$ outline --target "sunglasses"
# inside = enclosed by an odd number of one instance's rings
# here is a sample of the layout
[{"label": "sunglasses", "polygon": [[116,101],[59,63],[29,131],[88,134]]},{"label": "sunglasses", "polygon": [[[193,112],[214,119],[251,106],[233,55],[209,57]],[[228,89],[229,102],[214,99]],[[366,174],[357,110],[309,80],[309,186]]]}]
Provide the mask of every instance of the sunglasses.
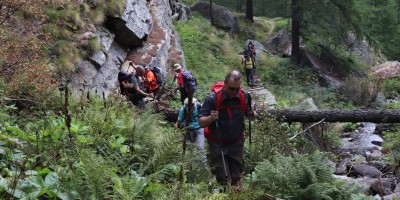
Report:
[{"label": "sunglasses", "polygon": [[229,90],[234,91],[238,91],[242,88],[240,87],[236,87],[238,88],[232,87],[228,87]]}]

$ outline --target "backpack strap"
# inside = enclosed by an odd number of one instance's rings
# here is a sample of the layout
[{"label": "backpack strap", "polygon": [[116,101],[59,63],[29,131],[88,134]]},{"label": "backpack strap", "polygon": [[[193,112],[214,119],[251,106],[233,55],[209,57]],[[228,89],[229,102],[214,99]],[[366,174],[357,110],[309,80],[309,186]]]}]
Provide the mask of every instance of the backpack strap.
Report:
[{"label": "backpack strap", "polygon": [[222,89],[216,91],[216,96],[215,107],[217,111],[218,111],[222,109],[227,109],[229,119],[230,118],[232,118],[231,113],[231,108],[240,108],[245,114],[247,107],[245,97],[245,93],[243,89],[240,89],[239,91],[239,95],[240,105],[236,106],[223,106],[222,104],[223,96]]}]

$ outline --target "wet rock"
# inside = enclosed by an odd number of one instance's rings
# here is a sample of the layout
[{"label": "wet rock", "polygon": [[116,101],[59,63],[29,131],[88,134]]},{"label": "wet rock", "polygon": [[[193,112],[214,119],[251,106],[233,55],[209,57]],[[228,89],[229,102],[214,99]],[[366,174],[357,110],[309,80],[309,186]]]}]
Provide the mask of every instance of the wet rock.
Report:
[{"label": "wet rock", "polygon": [[382,155],[381,151],[377,150],[373,150],[371,153],[371,151],[367,151],[365,152],[365,156],[367,160],[367,161],[380,160],[382,156]]},{"label": "wet rock", "polygon": [[347,174],[347,167],[350,163],[351,165],[351,160],[348,158],[344,158],[346,159],[343,159],[337,164],[336,169],[334,173],[334,174],[339,175],[343,175]]},{"label": "wet rock", "polygon": [[390,171],[392,171],[392,169],[389,164],[387,164],[381,161],[375,160],[367,162],[370,163],[368,164],[376,168],[382,172],[382,173],[386,173]]},{"label": "wet rock", "polygon": [[351,168],[359,175],[365,177],[378,178],[382,176],[382,172],[375,168],[375,167],[364,164],[356,164]]},{"label": "wet rock", "polygon": [[395,187],[393,179],[389,179],[385,178],[383,179],[379,179],[374,182],[371,186],[371,192],[374,194],[378,194],[381,196],[383,196],[393,194],[392,189],[390,189]]}]

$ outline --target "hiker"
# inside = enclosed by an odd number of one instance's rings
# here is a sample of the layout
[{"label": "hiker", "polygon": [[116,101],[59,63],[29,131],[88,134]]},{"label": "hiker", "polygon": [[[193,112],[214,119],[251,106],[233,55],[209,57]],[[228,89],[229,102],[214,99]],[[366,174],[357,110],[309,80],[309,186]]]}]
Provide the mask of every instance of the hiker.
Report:
[{"label": "hiker", "polygon": [[143,75],[143,79],[144,87],[145,87],[147,92],[152,93],[153,93],[155,97],[159,91],[160,86],[157,82],[157,80],[155,74],[150,70],[150,66],[145,64],[140,65],[143,67],[145,71]]},{"label": "hiker", "polygon": [[242,64],[245,70],[246,80],[248,85],[252,87],[253,85],[254,87],[254,72],[255,68],[254,63],[251,59],[250,56],[244,56],[246,57],[242,58]]},{"label": "hiker", "polygon": [[190,115],[190,123],[188,124],[186,123],[186,119],[188,112],[188,98],[184,99],[184,104],[181,108],[178,117],[178,119],[175,124],[176,128],[181,128],[188,127],[188,131],[187,138],[191,143],[195,143],[199,154],[204,165],[207,167],[207,160],[204,148],[204,129],[199,126],[198,121],[199,112],[201,108],[201,103],[194,98],[192,98],[193,111]]},{"label": "hiker", "polygon": [[183,70],[180,64],[174,64],[173,66],[173,70],[174,70],[176,74],[174,80],[176,79],[177,81],[178,86],[175,90],[175,93],[178,89],[179,90],[181,95],[180,100],[182,105],[184,105],[184,101],[187,97],[192,98],[194,93],[196,92],[197,82],[196,78],[193,76],[191,72]]},{"label": "hiker", "polygon": [[256,66],[256,58],[255,60],[256,53],[255,48],[252,42],[250,41],[247,46],[244,47],[244,54],[243,52],[244,57],[249,56],[250,56],[250,58],[252,61],[254,66]]},{"label": "hiker", "polygon": [[247,105],[245,99],[249,99],[249,94],[244,91],[241,87],[242,81],[242,74],[238,71],[231,71],[226,75],[223,88],[217,92],[213,92],[208,96],[206,97],[199,114],[199,125],[202,127],[209,127],[211,136],[207,136],[208,140],[210,156],[210,166],[216,176],[217,182],[223,185],[227,185],[230,178],[231,184],[236,190],[242,190],[242,176],[244,161],[244,141],[245,123],[244,125],[245,116],[248,116],[252,118],[256,116],[256,113],[252,107]]},{"label": "hiker", "polygon": [[123,88],[128,91],[126,95],[133,105],[137,106],[140,108],[144,108],[144,103],[143,98],[148,97],[154,98],[154,94],[152,93],[146,93],[143,85],[141,81],[140,82],[140,77],[144,75],[145,69],[141,66],[137,66],[136,65],[134,74],[129,74],[127,78],[129,79],[127,81],[123,81],[119,80],[122,87]]}]

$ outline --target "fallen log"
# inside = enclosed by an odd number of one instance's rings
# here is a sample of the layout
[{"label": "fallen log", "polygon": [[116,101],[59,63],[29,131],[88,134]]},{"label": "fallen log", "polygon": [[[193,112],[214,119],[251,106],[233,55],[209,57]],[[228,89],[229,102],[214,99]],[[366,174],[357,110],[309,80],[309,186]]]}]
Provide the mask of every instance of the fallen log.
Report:
[{"label": "fallen log", "polygon": [[267,113],[272,116],[276,117],[277,121],[292,122],[300,122],[307,123],[316,122],[320,121],[324,119],[324,122],[361,122],[384,123],[400,123],[400,110],[379,109],[353,110],[349,110],[334,109],[330,110],[268,110]]},{"label": "fallen log", "polygon": [[[322,120],[325,122],[361,122],[384,123],[400,123],[400,110],[379,109],[353,110],[342,110],[338,109],[326,110],[301,110],[279,109],[274,109],[265,111],[268,115],[273,117],[282,122],[298,122],[307,123],[318,122]],[[179,111],[170,109],[158,110],[164,113],[165,118],[167,121],[176,122]]]}]

